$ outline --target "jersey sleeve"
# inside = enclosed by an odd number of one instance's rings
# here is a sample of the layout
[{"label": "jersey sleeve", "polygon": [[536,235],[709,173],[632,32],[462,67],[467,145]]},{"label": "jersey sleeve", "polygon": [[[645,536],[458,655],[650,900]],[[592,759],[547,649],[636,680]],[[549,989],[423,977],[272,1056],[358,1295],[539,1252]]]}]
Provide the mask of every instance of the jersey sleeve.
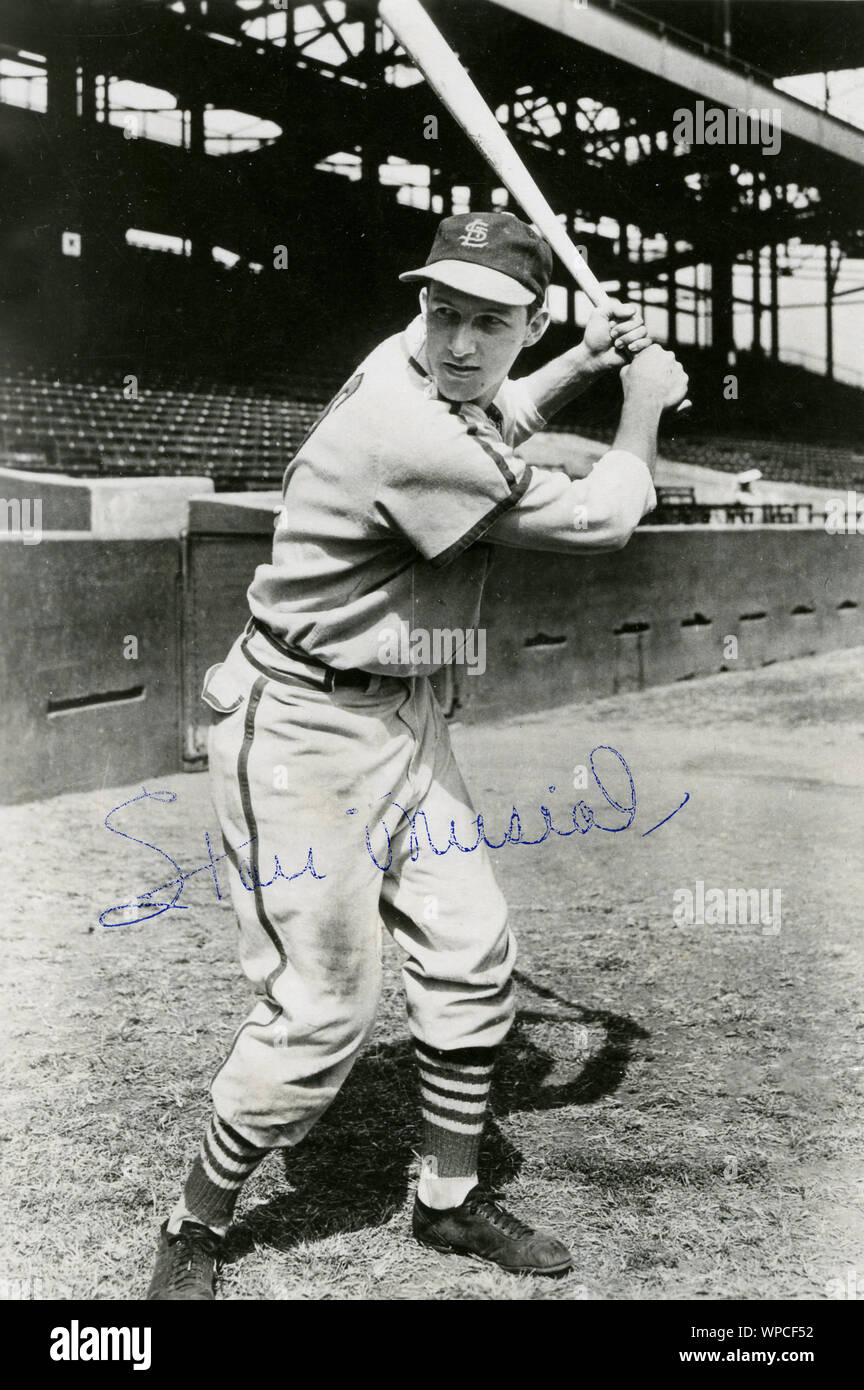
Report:
[{"label": "jersey sleeve", "polygon": [[586,477],[571,479],[564,473],[535,466],[528,484],[516,506],[496,520],[486,536],[489,541],[516,547],[562,552],[617,550],[626,544],[642,517],[656,505],[656,495],[649,470],[644,461],[628,451],[612,449],[600,458]]},{"label": "jersey sleeve", "polygon": [[519,457],[480,408],[443,401],[430,401],[424,414],[423,438],[413,443],[406,440],[394,459],[384,462],[377,489],[376,506],[386,524],[408,539],[427,560],[436,567],[445,566],[481,537],[520,501],[529,485],[532,467]]},{"label": "jersey sleeve", "polygon": [[512,447],[516,447],[534,434],[544,429],[547,423],[544,417],[539,413],[523,380],[506,378],[493,401],[502,418],[501,434],[504,440]]}]

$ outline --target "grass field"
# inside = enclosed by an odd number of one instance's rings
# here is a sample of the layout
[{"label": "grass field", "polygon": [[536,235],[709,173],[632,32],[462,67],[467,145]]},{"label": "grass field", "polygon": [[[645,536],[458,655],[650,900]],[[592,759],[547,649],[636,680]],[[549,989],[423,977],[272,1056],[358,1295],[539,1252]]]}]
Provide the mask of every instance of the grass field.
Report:
[{"label": "grass field", "polygon": [[[484,1167],[514,1212],[555,1229],[576,1252],[576,1271],[562,1281],[520,1279],[479,1264],[422,1250],[409,1237],[411,1179],[419,1133],[418,1094],[404,1021],[397,951],[388,945],[386,986],[377,1032],[332,1109],[298,1151],[268,1160],[247,1189],[220,1285],[228,1299],[520,1300],[824,1299],[832,1280],[855,1270],[864,1295],[864,1187],[861,1160],[864,1029],[860,851],[864,734],[860,703],[864,649],[622,696],[482,727],[455,727],[452,736],[476,800],[492,825],[516,803],[526,824],[552,783],[562,787],[596,744],[611,744],[627,758],[639,793],[637,824],[625,834],[508,848],[495,858],[520,943],[518,1023],[506,1046],[497,1079]],[[43,1298],[140,1298],[148,1280],[156,1231],[175,1195],[208,1113],[207,1085],[249,997],[235,958],[234,917],[201,874],[184,887],[187,909],[136,926],[100,928],[99,911],[163,880],[152,850],[108,834],[106,812],[141,791],[132,786],[0,810],[6,890],[4,903],[2,1181],[4,1193],[0,1278],[36,1281]],[[173,805],[151,805],[138,833],[188,865],[201,863],[204,828],[216,829],[205,776],[154,778],[146,787],[177,791]],[[675,925],[674,893],[701,880],[707,885],[782,890],[782,928]],[[678,816],[643,838],[686,794],[691,798]]]}]

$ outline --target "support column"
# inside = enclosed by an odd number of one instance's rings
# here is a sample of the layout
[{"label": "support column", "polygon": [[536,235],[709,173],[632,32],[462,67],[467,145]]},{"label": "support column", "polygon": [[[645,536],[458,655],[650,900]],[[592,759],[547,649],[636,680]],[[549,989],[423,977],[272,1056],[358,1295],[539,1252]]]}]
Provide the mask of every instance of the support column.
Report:
[{"label": "support column", "polygon": [[706,349],[710,349],[713,343],[713,316],[711,310],[713,291],[712,269],[710,263],[702,262],[699,266],[699,293],[697,306],[700,337],[700,346]]},{"label": "support column", "polygon": [[730,57],[732,49],[732,29],[731,0],[722,0],[721,13],[722,11],[722,40],[725,53]]},{"label": "support column", "polygon": [[205,150],[204,102],[197,96],[190,102],[189,115],[189,153],[194,157],[204,157]]},{"label": "support column", "polygon": [[751,349],[754,355],[761,356],[762,352],[762,336],[761,329],[762,309],[761,286],[761,255],[762,249],[759,244],[752,248],[751,255],[753,270],[752,312],[753,320],[752,345]]},{"label": "support column", "polygon": [[637,265],[638,287],[639,303],[643,318],[644,320],[645,302],[645,284],[644,261],[644,240],[641,226],[637,228],[638,239],[637,244]]},{"label": "support column", "polygon": [[711,264],[711,323],[713,347],[717,355],[725,364],[729,354],[734,348],[734,338],[732,317],[733,259],[727,255],[715,257]]},{"label": "support column", "polygon": [[[568,333],[572,335],[576,329],[576,289],[570,282],[570,276],[565,274],[563,278],[567,296],[567,317],[566,324]],[[572,211],[569,218],[569,231],[574,244],[578,244],[579,237],[575,229],[578,212]]]},{"label": "support column", "polygon": [[[189,158],[200,168],[205,158],[204,104],[203,97],[197,90],[185,98],[188,103],[188,148]],[[185,238],[191,242],[191,261],[201,266],[211,266],[210,237],[206,234],[201,215],[203,210],[192,200],[184,231]]]},{"label": "support column", "polygon": [[[385,206],[395,197],[395,190],[382,188],[378,169],[385,164],[392,150],[373,115],[384,86],[383,72],[377,48],[378,26],[373,12],[363,19],[363,50],[359,72],[367,84],[368,94],[361,126],[357,133],[361,159],[361,178],[356,186],[361,204],[366,244],[372,248],[384,245],[386,222]],[[385,290],[384,268],[380,256],[373,254],[369,258],[361,294],[361,304],[370,305],[383,300],[392,292],[388,281]],[[451,210],[445,205],[445,216]],[[434,104],[425,110],[435,110]]]},{"label": "support column", "polygon": [[621,282],[621,298],[627,300],[636,299],[636,282],[631,277],[631,263],[629,249],[629,239],[630,223],[625,223],[622,228],[621,245],[624,272]]},{"label": "support column", "polygon": [[833,252],[834,246],[833,239],[829,236],[826,242],[826,375],[829,380],[833,380],[834,374],[834,342],[833,301],[839,267],[839,255],[836,267],[833,262]]},{"label": "support column", "polygon": [[[672,264],[667,273],[667,336],[669,348],[675,349],[678,344],[677,319],[678,314],[677,299],[677,287],[676,268]],[[667,260],[674,255],[674,242],[667,241]]]},{"label": "support column", "polygon": [[617,295],[622,298],[626,297],[627,286],[626,281],[626,227],[619,222],[617,226],[617,236],[615,241],[614,258],[614,268],[617,273],[618,285]]},{"label": "support column", "polygon": [[779,320],[777,246],[776,241],[772,241],[769,251],[770,307],[770,352],[771,360],[777,362],[779,355]]},{"label": "support column", "polygon": [[[379,209],[380,189],[378,167],[385,162],[387,151],[367,112],[361,139],[361,170],[360,193],[369,213],[374,215]],[[364,36],[362,69],[369,86],[369,106],[373,104],[381,84],[381,75],[378,70],[376,52],[376,19],[368,16],[363,23]]]},{"label": "support column", "polygon": [[82,106],[81,117],[84,124],[90,125],[96,122],[96,74],[88,62],[82,65],[81,77],[82,83]]},{"label": "support column", "polygon": [[47,115],[49,123],[55,126],[63,127],[68,122],[74,122],[77,116],[77,73],[74,41],[74,37],[52,48],[48,55],[47,68]]},{"label": "support column", "polygon": [[441,197],[441,211],[437,215],[441,217],[447,216],[450,208],[449,195],[449,190],[443,178],[442,168],[436,166],[430,155],[430,180],[429,184],[430,210],[433,210],[433,199]]},{"label": "support column", "polygon": [[[49,203],[29,215],[29,230],[41,252],[41,290],[38,307],[41,339],[60,360],[77,350],[79,342],[87,339],[86,323],[90,309],[87,277],[92,265],[92,249],[89,236],[91,203],[88,197],[91,182],[88,151],[82,138],[77,111],[77,40],[74,11],[70,23],[63,24],[59,10],[49,10],[52,32],[45,46],[47,62],[47,106],[44,135],[51,148],[50,158],[65,177],[53,188]],[[63,233],[78,234],[81,238],[80,257],[63,250]]]}]

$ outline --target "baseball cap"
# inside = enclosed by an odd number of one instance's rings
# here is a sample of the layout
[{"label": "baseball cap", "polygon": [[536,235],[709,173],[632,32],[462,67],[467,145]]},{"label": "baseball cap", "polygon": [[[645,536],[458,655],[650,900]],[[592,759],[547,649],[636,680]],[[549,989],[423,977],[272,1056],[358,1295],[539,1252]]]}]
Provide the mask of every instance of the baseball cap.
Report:
[{"label": "baseball cap", "polygon": [[509,212],[496,211],[457,214],[441,220],[425,266],[400,274],[399,281],[433,280],[470,295],[508,305],[528,305],[536,298],[543,298],[550,282],[553,264],[550,244],[527,224]]}]

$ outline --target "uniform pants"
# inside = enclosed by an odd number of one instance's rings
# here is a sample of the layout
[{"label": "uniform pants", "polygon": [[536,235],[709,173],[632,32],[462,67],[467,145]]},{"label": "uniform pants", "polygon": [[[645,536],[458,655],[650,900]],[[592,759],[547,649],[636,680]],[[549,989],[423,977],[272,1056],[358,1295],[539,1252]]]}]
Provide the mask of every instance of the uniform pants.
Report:
[{"label": "uniform pants", "polygon": [[[211,786],[226,849],[242,966],[259,997],[211,1084],[215,1112],[249,1141],[265,1148],[296,1145],[335,1098],[373,1025],[381,984],[382,924],[406,954],[403,971],[409,1029],[416,1039],[436,1049],[495,1048],[507,1034],[514,1012],[511,980],[516,948],[485,844],[477,846],[476,814],[453,756],[446,722],[427,678],[381,677],[368,689],[315,689],[289,675],[250,666],[237,643],[224,664],[208,674],[204,698],[219,711],[209,737]],[[451,826],[462,849],[449,844]]]}]

